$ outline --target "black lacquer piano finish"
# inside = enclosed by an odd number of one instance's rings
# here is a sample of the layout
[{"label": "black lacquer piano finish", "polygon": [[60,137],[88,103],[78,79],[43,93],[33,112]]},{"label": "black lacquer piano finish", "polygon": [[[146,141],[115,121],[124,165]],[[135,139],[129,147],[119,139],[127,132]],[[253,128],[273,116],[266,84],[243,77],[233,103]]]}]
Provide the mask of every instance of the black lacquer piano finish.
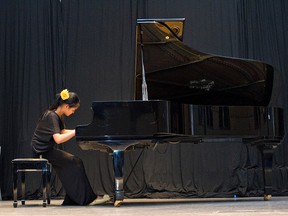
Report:
[{"label": "black lacquer piano finish", "polygon": [[[80,125],[76,127],[76,140],[82,150],[98,150],[110,153],[113,158],[115,181],[114,206],[120,206],[124,196],[123,180],[124,152],[133,148],[151,146],[155,148],[158,144],[167,143],[175,144],[183,142],[198,143],[218,139],[224,140],[237,139],[255,146],[262,152],[264,187],[264,199],[269,200],[272,193],[272,167],[273,151],[282,141],[284,135],[283,112],[282,108],[269,106],[273,84],[273,66],[257,61],[216,56],[199,52],[190,48],[182,42],[184,19],[138,19],[137,24],[137,38],[135,88],[135,100],[119,101],[92,101],[93,118],[92,122],[86,125]],[[147,87],[148,100],[142,97]]]}]

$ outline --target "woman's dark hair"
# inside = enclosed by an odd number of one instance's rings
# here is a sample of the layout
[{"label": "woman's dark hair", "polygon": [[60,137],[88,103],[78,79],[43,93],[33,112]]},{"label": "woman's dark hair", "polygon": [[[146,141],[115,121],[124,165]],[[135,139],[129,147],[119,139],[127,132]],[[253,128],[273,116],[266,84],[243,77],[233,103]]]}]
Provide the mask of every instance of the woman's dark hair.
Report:
[{"label": "woman's dark hair", "polygon": [[56,98],[54,102],[49,108],[49,110],[54,110],[56,109],[63,104],[67,104],[69,107],[73,107],[81,105],[80,104],[80,100],[78,96],[75,92],[69,92],[69,98],[68,98],[64,100],[62,99],[60,94],[58,94],[57,93]]}]

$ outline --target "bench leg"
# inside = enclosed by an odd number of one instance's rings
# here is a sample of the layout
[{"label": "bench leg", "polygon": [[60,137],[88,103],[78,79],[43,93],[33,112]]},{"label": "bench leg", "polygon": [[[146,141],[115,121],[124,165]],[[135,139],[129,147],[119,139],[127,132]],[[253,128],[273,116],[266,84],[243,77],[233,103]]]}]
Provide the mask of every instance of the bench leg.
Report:
[{"label": "bench leg", "polygon": [[46,207],[47,203],[47,171],[42,171],[42,182],[43,180],[42,184],[43,186],[42,185],[43,189],[43,207]]},{"label": "bench leg", "polygon": [[26,199],[25,195],[26,187],[25,176],[25,172],[20,172],[21,176],[21,189],[22,193],[21,204],[24,205],[25,205],[25,201]]},{"label": "bench leg", "polygon": [[50,170],[47,174],[47,204],[50,204],[51,200],[51,174]]},{"label": "bench leg", "polygon": [[13,165],[13,197],[14,201],[13,203],[13,207],[16,208],[18,203],[17,202],[17,187],[18,179],[17,166],[15,165]]}]

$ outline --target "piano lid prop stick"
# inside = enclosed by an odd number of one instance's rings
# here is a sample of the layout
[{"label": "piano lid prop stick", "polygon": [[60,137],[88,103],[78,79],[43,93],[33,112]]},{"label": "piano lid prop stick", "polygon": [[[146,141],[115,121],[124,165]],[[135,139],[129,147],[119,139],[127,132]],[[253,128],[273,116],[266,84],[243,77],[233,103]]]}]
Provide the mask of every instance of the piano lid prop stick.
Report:
[{"label": "piano lid prop stick", "polygon": [[144,101],[148,101],[148,94],[146,81],[145,76],[145,72],[143,58],[143,50],[142,52],[141,58],[142,64],[142,100]]},{"label": "piano lid prop stick", "polygon": [[144,46],[142,42],[142,37],[143,31],[141,30],[141,26],[140,24],[140,29],[141,35],[140,33],[141,49],[141,58],[142,74],[142,100],[144,101],[148,101],[148,94],[146,80],[145,76],[144,59],[144,53],[143,48]]}]

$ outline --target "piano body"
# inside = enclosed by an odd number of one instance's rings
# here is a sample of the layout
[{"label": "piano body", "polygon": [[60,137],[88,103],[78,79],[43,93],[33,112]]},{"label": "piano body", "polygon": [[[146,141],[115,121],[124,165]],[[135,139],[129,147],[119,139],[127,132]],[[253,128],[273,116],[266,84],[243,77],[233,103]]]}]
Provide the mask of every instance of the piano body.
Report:
[{"label": "piano body", "polygon": [[252,60],[232,58],[212,55],[199,52],[182,43],[184,19],[138,19],[137,24],[137,44],[135,64],[135,100],[119,101],[92,101],[93,119],[89,124],[76,126],[76,141],[82,150],[100,150],[112,154],[115,180],[114,206],[120,206],[124,196],[123,180],[124,152],[133,148],[151,146],[155,148],[162,143],[177,144],[183,142],[198,143],[213,139],[239,139],[245,143],[255,145],[262,153],[264,188],[264,200],[270,199],[272,191],[272,163],[273,151],[282,141],[284,135],[283,112],[282,108],[269,106],[273,84],[273,67],[262,62]]}]

